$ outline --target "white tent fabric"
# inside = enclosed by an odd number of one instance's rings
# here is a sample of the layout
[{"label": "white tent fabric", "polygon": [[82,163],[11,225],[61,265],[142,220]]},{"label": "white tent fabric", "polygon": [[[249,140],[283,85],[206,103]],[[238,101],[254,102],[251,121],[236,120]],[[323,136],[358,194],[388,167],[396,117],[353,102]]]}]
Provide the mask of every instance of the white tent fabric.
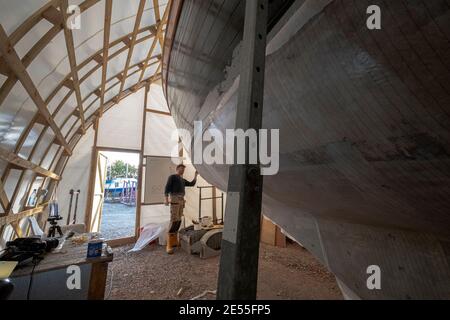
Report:
[{"label": "white tent fabric", "polygon": [[130,149],[140,151],[141,147],[141,143],[143,120],[144,97],[145,89],[142,89],[137,92],[124,99],[114,108],[107,113],[102,119],[99,124],[97,147]]},{"label": "white tent fabric", "polygon": [[[112,9],[108,56],[103,58],[103,48],[105,33],[105,14],[109,0],[22,0],[18,1],[0,0],[0,33],[7,41],[1,41],[0,64],[0,148],[1,192],[0,219],[16,214],[32,214],[31,208],[26,208],[26,200],[34,189],[54,189],[57,184],[56,176],[63,175],[70,154],[99,115],[98,111],[103,107],[106,113],[120,101],[157,78],[160,70],[163,36],[167,20],[168,0],[112,0]],[[14,227],[2,222],[0,232],[5,240],[28,231],[28,225],[21,223]],[[66,4],[72,9],[77,6],[77,10],[67,12],[72,19],[79,8],[80,13],[80,28],[63,30],[65,24],[63,10]],[[68,33],[72,35],[75,60],[74,71],[79,79],[79,89],[82,101],[80,109],[76,93],[78,84],[72,79],[69,53],[71,42]],[[10,157],[28,160],[26,166],[50,171],[43,175],[27,168],[17,167]],[[102,84],[103,61],[106,61],[106,74],[105,91],[101,92]],[[37,102],[41,97],[50,115],[49,119]],[[138,26],[138,11],[143,4],[142,18]],[[99,105],[103,94],[104,106]],[[23,80],[29,76],[31,84]],[[23,67],[26,72],[18,72]],[[33,98],[28,94],[34,91]]]}]

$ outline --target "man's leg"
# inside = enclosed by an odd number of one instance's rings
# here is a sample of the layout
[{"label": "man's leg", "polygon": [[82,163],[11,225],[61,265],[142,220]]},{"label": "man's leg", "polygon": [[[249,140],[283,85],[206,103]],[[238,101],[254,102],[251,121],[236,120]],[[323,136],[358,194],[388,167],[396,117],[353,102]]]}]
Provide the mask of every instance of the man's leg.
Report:
[{"label": "man's leg", "polygon": [[178,202],[173,202],[171,205],[171,221],[167,238],[167,242],[166,251],[169,254],[173,254],[174,247],[178,246],[178,232],[180,228],[181,224],[181,217],[180,212],[182,212],[182,207],[183,205],[177,201]]}]

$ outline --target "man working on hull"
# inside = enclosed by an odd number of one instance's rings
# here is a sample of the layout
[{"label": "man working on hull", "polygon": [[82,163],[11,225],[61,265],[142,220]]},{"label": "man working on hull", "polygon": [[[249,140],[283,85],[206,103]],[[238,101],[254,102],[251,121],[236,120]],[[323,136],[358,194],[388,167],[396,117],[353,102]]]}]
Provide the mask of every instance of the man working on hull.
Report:
[{"label": "man working on hull", "polygon": [[[197,180],[198,174],[196,171],[194,180],[190,182],[183,178],[184,172],[186,167],[182,164],[176,167],[176,174],[169,177],[165,189],[165,206],[171,206],[170,211],[171,214],[170,221],[169,231],[167,239],[167,246],[166,250],[168,254],[173,254],[173,248],[178,246],[178,231],[180,227],[183,214],[183,210],[185,205],[184,195],[185,197],[185,187],[195,187]],[[170,197],[170,204],[169,201],[169,195]]]}]

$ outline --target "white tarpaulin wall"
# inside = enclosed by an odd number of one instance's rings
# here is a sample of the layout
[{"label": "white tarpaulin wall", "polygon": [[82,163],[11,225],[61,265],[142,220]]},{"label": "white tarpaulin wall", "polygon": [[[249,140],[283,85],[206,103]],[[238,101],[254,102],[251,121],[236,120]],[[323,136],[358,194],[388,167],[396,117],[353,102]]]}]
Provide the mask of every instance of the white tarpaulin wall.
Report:
[{"label": "white tarpaulin wall", "polygon": [[143,203],[147,205],[157,205],[162,203],[162,196],[164,193],[165,184],[168,176],[172,175],[175,171],[176,165],[171,158],[153,157],[146,157],[145,164],[145,184],[143,190]]},{"label": "white tarpaulin wall", "polygon": [[[144,170],[143,193],[142,199],[144,199],[143,205],[141,211],[141,226],[151,223],[164,223],[169,221],[169,208],[162,205],[164,188],[168,177],[169,171],[166,167],[170,167],[172,161],[170,158],[175,151],[179,149],[177,129],[172,117],[157,112],[169,112],[169,110],[160,85],[155,84],[150,87],[150,92],[148,96],[145,132],[144,156],[147,160]],[[210,186],[202,177],[198,177],[197,187],[186,189],[186,206],[184,211],[186,225],[191,225],[193,220],[197,221],[199,214],[199,191],[198,186]],[[185,157],[182,162],[187,166],[185,174],[185,178],[189,180],[193,179],[195,173],[195,169],[192,165],[189,158]],[[207,216],[212,217],[212,200],[202,202],[202,216]],[[202,197],[209,198],[213,195],[211,189],[204,189]],[[215,200],[218,214],[220,219],[221,200]],[[176,166],[172,164],[172,175]],[[186,150],[182,154],[187,155]],[[217,195],[222,194],[218,190]],[[161,167],[165,168],[163,171]]]},{"label": "white tarpaulin wall", "polygon": [[[171,117],[167,115],[157,114],[148,111],[144,139],[145,150],[144,155],[142,199],[140,222],[141,227],[151,224],[169,224],[170,208],[163,205],[163,192],[168,175],[173,173],[175,165],[170,158],[172,150],[178,146],[178,142],[170,139],[173,131],[177,130]],[[139,144],[141,143],[145,89],[143,89],[129,96],[105,114],[99,123],[97,146],[111,148],[140,151]],[[82,189],[79,204],[78,223],[85,223],[85,208],[87,207],[89,174],[94,143],[94,130],[89,130],[88,134],[83,138],[74,150],[74,156],[69,160],[64,173],[64,177],[58,188],[58,198],[62,215],[65,222],[69,205],[68,190],[73,189]],[[193,220],[198,220],[199,210],[199,188],[187,188],[185,213],[186,225],[190,225]],[[160,84],[156,83],[150,86],[147,102],[148,110],[168,111],[162,92]],[[188,158],[182,160],[187,166],[185,178],[190,180],[194,177],[195,169]],[[212,216],[212,200],[202,202],[202,216]],[[221,219],[221,200],[216,200],[217,215]],[[203,178],[199,177],[197,186],[210,186]],[[202,196],[208,198],[212,196],[211,189],[205,189]],[[156,131],[155,127],[160,129],[166,134],[162,135]],[[162,170],[160,166],[167,166],[173,169]],[[146,153],[152,149],[153,155]],[[221,196],[221,191],[217,191],[217,195]],[[161,139],[166,142],[160,144]],[[148,121],[149,115],[152,121]]]},{"label": "white tarpaulin wall", "polygon": [[114,108],[104,115],[99,124],[97,147],[127,149],[140,151],[141,149],[143,118],[143,114],[145,89],[142,89],[123,100]]},{"label": "white tarpaulin wall", "polygon": [[[5,240],[28,233],[27,216],[39,214],[46,211],[44,198],[41,206],[27,208],[27,200],[34,189],[47,189],[53,191],[61,175],[60,188],[74,184],[85,185],[83,181],[72,183],[71,179],[84,180],[87,174],[80,178],[79,171],[89,165],[84,162],[89,158],[85,149],[93,146],[81,137],[87,133],[92,136],[92,125],[100,114],[99,110],[103,108],[107,117],[110,108],[127,96],[132,96],[135,91],[158,78],[161,59],[161,45],[167,20],[167,0],[112,0],[111,23],[105,26],[105,13],[108,9],[106,0],[22,0],[18,1],[0,0],[0,32],[1,40],[0,73],[0,168],[2,174],[0,188],[0,229],[1,239]],[[63,7],[76,5],[80,10],[79,28],[64,30],[65,18],[72,15],[72,10],[65,14]],[[120,136],[121,148],[128,144],[133,148],[142,149],[136,144],[138,140],[133,133],[125,143]],[[105,40],[110,44],[105,56],[103,51]],[[110,121],[118,121],[117,114],[112,113]],[[105,39],[105,30],[110,30],[109,38]],[[77,156],[67,163],[71,154]],[[75,59],[68,58],[73,50]],[[105,69],[106,80],[101,78]]]},{"label": "white tarpaulin wall", "polygon": [[[77,223],[84,223],[85,219],[85,209],[88,198],[89,180],[89,174],[91,166],[92,151],[94,144],[94,130],[90,129],[84,137],[80,141],[73,155],[66,166],[64,177],[57,188],[57,197],[61,216],[64,218],[62,222],[66,222],[69,209],[69,192],[71,189],[80,191],[77,218]],[[73,216],[74,208],[72,208],[72,218]]]}]

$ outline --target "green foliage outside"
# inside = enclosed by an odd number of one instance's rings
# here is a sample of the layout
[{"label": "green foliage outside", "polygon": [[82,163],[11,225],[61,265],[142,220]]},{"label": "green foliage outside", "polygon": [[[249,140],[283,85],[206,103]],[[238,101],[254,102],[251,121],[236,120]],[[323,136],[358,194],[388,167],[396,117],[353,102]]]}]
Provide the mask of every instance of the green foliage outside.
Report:
[{"label": "green foliage outside", "polygon": [[109,167],[108,168],[108,180],[111,180],[117,178],[133,178],[137,179],[138,175],[138,168],[132,165],[126,163],[120,160],[115,162]]}]

